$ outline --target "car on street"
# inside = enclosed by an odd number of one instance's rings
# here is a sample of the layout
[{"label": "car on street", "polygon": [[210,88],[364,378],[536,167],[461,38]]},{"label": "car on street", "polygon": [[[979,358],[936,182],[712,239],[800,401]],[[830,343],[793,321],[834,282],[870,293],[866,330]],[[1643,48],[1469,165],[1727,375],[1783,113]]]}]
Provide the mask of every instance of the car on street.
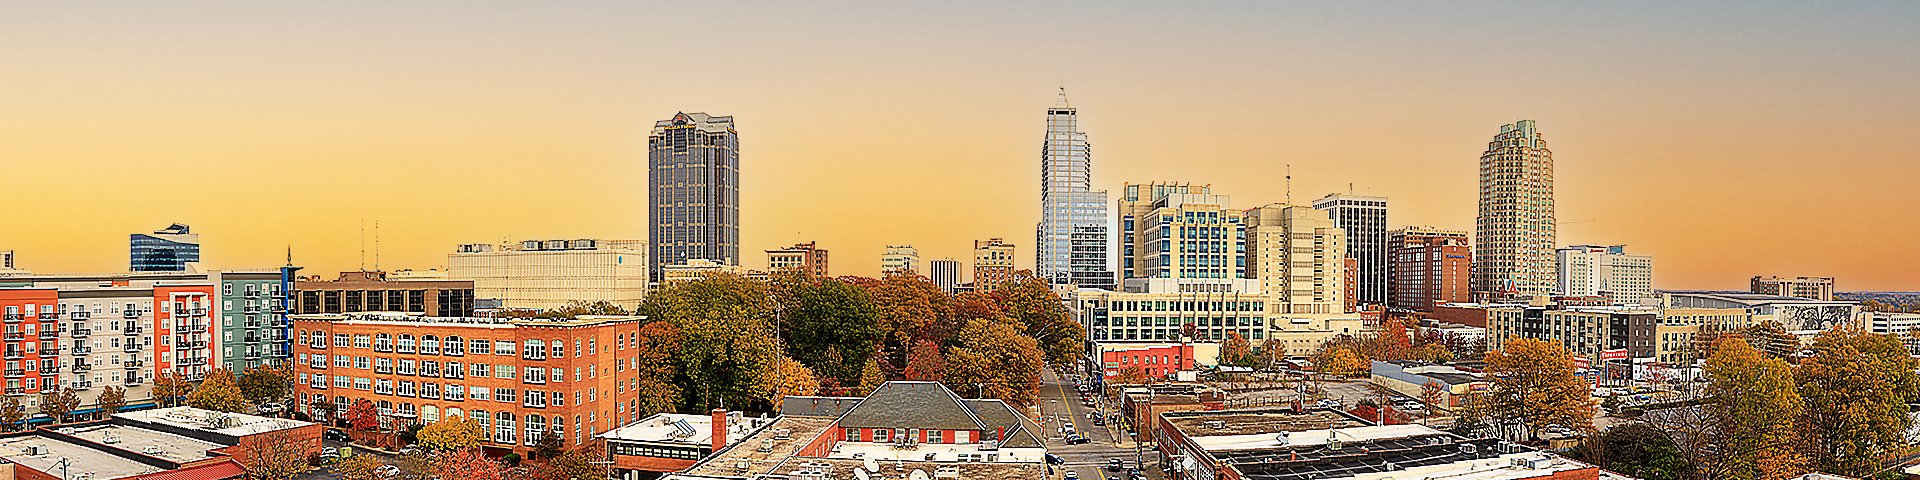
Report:
[{"label": "car on street", "polygon": [[343,442],[350,442],[351,438],[345,431],[337,429],[327,429],[323,435],[323,439],[332,440]]},{"label": "car on street", "polygon": [[325,447],[321,452],[321,456],[324,458],[335,458],[339,456],[339,450],[334,447]]},{"label": "car on street", "polygon": [[1079,476],[1078,476],[1077,472],[1069,470],[1065,474],[1065,478],[1068,480],[1078,480]]},{"label": "car on street", "polygon": [[272,414],[281,412],[285,410],[283,405],[276,403],[265,403],[260,405],[257,409],[258,412],[264,414]]},{"label": "car on street", "polygon": [[1116,471],[1121,470],[1125,467],[1121,459],[1110,459],[1107,464],[1106,469],[1112,471]]},{"label": "car on street", "polygon": [[1324,409],[1336,409],[1340,408],[1340,402],[1332,399],[1320,399],[1315,404],[1315,408]]},{"label": "car on street", "polygon": [[1077,434],[1073,434],[1066,437],[1065,442],[1069,445],[1085,444],[1090,442],[1090,439]]},{"label": "car on street", "polygon": [[1063,458],[1055,454],[1049,453],[1045,455],[1045,459],[1047,463],[1058,465],[1062,465],[1066,462]]},{"label": "car on street", "polygon": [[1106,426],[1107,423],[1104,417],[1097,417],[1092,420],[1093,425],[1098,426]]}]

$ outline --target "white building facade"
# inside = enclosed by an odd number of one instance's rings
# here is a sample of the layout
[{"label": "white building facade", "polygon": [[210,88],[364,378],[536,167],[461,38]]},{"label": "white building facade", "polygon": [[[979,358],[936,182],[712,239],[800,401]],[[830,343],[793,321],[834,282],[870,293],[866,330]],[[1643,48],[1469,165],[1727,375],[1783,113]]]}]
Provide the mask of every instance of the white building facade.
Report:
[{"label": "white building facade", "polygon": [[1588,245],[1577,245],[1562,248],[1556,251],[1557,275],[1556,293],[1561,295],[1605,297],[1611,304],[1634,304],[1653,296],[1653,260],[1651,256],[1627,254],[1623,245],[1604,246]]},{"label": "white building facade", "polygon": [[644,241],[630,240],[575,239],[571,240],[533,240],[504,244],[464,244],[448,256],[447,278],[474,281],[475,298],[498,300],[503,308],[548,309],[562,307],[571,302],[610,302],[629,309],[637,306],[647,294],[649,281],[648,250]]}]

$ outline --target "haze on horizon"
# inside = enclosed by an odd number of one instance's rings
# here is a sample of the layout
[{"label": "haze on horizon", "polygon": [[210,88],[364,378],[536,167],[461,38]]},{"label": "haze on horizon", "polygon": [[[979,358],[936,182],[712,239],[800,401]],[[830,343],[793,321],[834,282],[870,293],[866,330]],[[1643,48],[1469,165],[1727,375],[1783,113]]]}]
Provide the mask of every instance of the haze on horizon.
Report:
[{"label": "haze on horizon", "polygon": [[1031,264],[1044,110],[1064,84],[1093,144],[1094,178],[1100,189],[1156,179],[1210,184],[1243,208],[1283,201],[1288,164],[1295,203],[1346,190],[1392,198],[1391,223],[1473,230],[1477,158],[1502,123],[1534,118],[1555,154],[1558,244],[1619,244],[1656,258],[1656,288],[1739,289],[1751,275],[1835,276],[1839,290],[1920,290],[1920,193],[1920,28],[1920,2],[1506,4],[1482,9],[1435,3],[778,3],[683,3],[351,2],[13,3],[0,8],[0,151],[8,203],[0,243],[34,272],[125,271],[128,234],[186,222],[202,235],[207,268],[279,266],[289,246],[307,275],[358,268],[362,225],[379,221],[381,268],[439,268],[455,244],[538,238],[645,238],[646,136],[654,122],[683,111],[735,116],[741,133],[743,263],[763,267],[765,249],[813,239],[832,251],[834,274],[874,275],[885,244],[913,244],[925,258],[968,258],[973,239],[1007,237]]}]

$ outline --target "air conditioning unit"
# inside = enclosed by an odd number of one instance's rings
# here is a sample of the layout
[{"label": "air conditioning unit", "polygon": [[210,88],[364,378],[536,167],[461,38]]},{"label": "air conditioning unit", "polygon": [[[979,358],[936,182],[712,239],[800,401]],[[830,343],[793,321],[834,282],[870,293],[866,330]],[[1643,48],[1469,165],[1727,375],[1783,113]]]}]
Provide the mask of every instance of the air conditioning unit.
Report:
[{"label": "air conditioning unit", "polygon": [[32,456],[47,455],[47,450],[44,445],[28,445],[26,451],[27,455]]}]

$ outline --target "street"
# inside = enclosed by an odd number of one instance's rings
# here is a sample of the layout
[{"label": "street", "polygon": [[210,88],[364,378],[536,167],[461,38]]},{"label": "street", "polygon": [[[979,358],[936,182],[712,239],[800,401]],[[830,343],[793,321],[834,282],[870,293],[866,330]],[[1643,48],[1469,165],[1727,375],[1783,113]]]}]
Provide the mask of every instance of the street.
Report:
[{"label": "street", "polygon": [[[1065,469],[1056,468],[1053,478],[1062,478],[1067,470],[1073,471],[1082,479],[1124,478],[1125,471],[1110,471],[1105,468],[1111,460],[1119,459],[1128,467],[1139,466],[1142,473],[1151,479],[1164,479],[1157,465],[1158,454],[1150,450],[1136,450],[1136,443],[1118,428],[1118,422],[1112,420],[1112,415],[1117,415],[1117,405],[1107,405],[1104,398],[1095,395],[1098,407],[1090,408],[1083,405],[1073,383],[1058,376],[1050,369],[1043,373],[1040,406],[1049,452],[1059,456],[1066,462]],[[1078,445],[1067,445],[1060,427],[1069,423],[1073,425],[1075,431],[1088,438],[1090,442]],[[1096,426],[1088,416],[1088,412],[1100,412],[1109,418],[1106,426]]]}]

